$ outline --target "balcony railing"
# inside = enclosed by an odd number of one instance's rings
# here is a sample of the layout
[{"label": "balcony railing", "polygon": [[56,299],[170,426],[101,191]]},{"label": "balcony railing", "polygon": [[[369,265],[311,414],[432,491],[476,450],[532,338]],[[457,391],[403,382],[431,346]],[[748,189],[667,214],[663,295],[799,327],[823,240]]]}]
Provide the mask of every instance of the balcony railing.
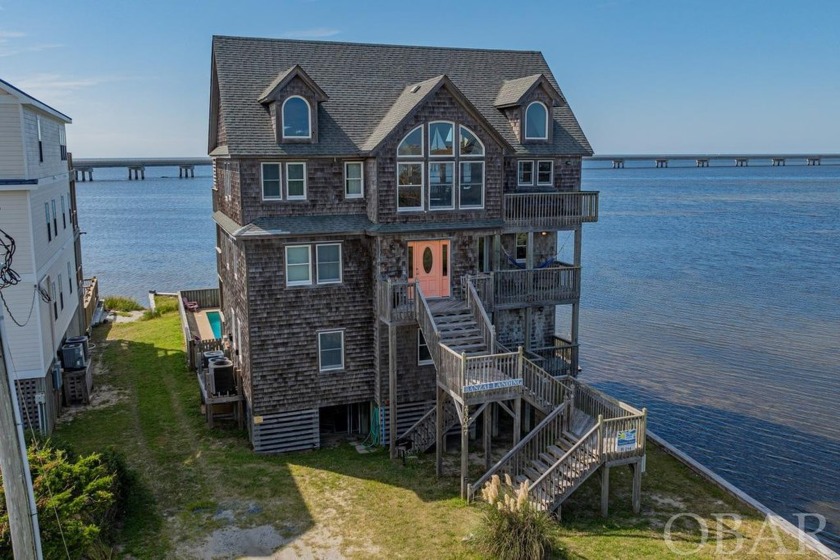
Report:
[{"label": "balcony railing", "polygon": [[84,324],[86,329],[92,326],[93,315],[96,309],[99,299],[99,291],[98,280],[95,276],[88,279],[83,279],[83,294],[82,303],[84,311]]},{"label": "balcony railing", "polygon": [[543,304],[547,305],[573,301],[578,299],[580,295],[580,267],[560,263],[540,269],[515,269],[492,272],[493,284],[493,292],[492,309],[510,308],[525,305]]},{"label": "balcony railing", "polygon": [[572,342],[555,335],[553,339],[554,344],[549,346],[533,348],[527,351],[531,359],[543,369],[553,376],[557,377],[564,376],[573,376],[577,375],[579,345],[570,343]]},{"label": "balcony railing", "polygon": [[520,193],[505,194],[504,214],[506,225],[513,229],[559,229],[576,225],[586,222],[595,222],[598,218],[598,192],[586,191],[570,192]]},{"label": "balcony railing", "polygon": [[389,323],[401,323],[414,322],[416,317],[415,308],[415,285],[414,281],[386,279],[377,281],[378,312],[381,319]]}]

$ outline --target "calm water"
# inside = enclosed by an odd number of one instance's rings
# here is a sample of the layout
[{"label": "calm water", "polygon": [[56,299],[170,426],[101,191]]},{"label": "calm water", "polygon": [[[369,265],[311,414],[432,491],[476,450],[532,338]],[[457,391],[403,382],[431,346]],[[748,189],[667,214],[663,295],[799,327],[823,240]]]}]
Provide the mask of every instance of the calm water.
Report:
[{"label": "calm water", "polygon": [[581,327],[583,378],[634,404],[648,407],[651,429],[784,516],[803,511],[822,513],[832,522],[831,532],[840,533],[840,286],[840,167],[788,168],[631,169],[617,170],[587,169],[583,188],[601,191],[600,222],[584,229],[584,273]]},{"label": "calm water", "polygon": [[[581,327],[583,378],[636,405],[648,407],[652,429],[783,515],[816,511],[831,519],[833,533],[840,533],[840,243],[840,167],[787,168],[586,169],[583,188],[601,191],[601,222],[584,227],[584,276]],[[199,178],[178,180],[177,169],[150,169],[144,182],[127,181],[125,170],[97,170],[94,183],[77,183],[87,274],[99,276],[104,294],[127,294],[144,301],[148,291],[212,286],[215,282],[215,232],[211,219],[210,168],[198,168]]]}]

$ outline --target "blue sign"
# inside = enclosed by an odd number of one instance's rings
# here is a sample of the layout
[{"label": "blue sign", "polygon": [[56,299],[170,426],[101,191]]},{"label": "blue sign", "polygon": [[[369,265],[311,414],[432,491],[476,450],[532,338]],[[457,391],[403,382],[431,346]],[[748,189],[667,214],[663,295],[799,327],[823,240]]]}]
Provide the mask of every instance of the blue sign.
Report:
[{"label": "blue sign", "polygon": [[510,379],[478,384],[465,386],[463,388],[463,393],[471,393],[490,390],[508,388],[522,385],[524,381],[520,378]]},{"label": "blue sign", "polygon": [[632,451],[636,449],[637,443],[637,429],[631,429],[629,430],[624,430],[618,431],[616,448],[618,452],[627,451]]}]

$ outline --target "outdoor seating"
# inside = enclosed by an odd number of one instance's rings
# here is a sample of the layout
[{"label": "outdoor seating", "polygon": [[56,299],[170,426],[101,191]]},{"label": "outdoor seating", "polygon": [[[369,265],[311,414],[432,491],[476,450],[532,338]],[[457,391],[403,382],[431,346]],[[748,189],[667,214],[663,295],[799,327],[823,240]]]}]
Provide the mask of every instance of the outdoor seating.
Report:
[{"label": "outdoor seating", "polygon": [[199,306],[198,302],[193,301],[189,301],[186,297],[182,297],[183,305],[186,310],[191,312],[195,312],[199,311]]}]

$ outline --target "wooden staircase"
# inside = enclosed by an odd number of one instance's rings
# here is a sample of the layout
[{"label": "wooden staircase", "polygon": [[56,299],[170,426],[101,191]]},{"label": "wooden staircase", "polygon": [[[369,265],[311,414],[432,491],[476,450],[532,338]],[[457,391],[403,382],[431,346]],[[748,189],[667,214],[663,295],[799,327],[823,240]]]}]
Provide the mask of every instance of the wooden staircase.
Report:
[{"label": "wooden staircase", "polygon": [[477,323],[471,311],[463,300],[455,299],[429,300],[429,307],[431,311],[433,320],[440,333],[440,343],[445,345],[458,354],[464,353],[469,356],[475,356],[488,354],[489,350]]},{"label": "wooden staircase", "polygon": [[[428,412],[398,438],[398,444],[405,445],[407,452],[411,454],[421,454],[427,451],[434,445],[436,438],[436,407],[433,406]],[[444,408],[444,414],[443,431],[445,433],[452,429],[459,421],[455,407],[452,402],[447,402]]]}]

